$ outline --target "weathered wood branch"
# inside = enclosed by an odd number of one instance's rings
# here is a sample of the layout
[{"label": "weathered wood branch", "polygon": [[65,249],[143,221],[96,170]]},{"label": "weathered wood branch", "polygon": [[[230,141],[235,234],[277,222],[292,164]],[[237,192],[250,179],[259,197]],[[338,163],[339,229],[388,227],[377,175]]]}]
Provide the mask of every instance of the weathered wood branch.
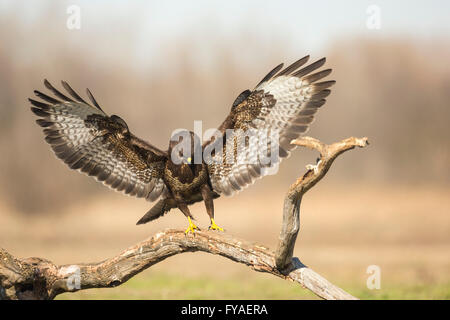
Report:
[{"label": "weathered wood branch", "polygon": [[288,191],[284,201],[282,229],[280,233],[278,246],[276,250],[276,265],[279,270],[292,269],[292,259],[296,240],[300,227],[300,206],[303,195],[325,176],[335,159],[341,154],[356,147],[365,147],[368,143],[367,137],[361,138],[348,138],[330,145],[325,144],[316,139],[309,137],[303,137],[293,141],[291,143],[316,150],[321,154],[316,165],[311,165],[307,166],[308,171],[291,186]]},{"label": "weathered wood branch", "polygon": [[64,292],[71,292],[91,288],[115,287],[122,284],[135,275],[169,257],[180,253],[200,251],[216,254],[246,265],[257,271],[269,273],[284,279],[296,282],[315,293],[319,297],[326,299],[354,299],[356,298],[335,286],[306,266],[297,258],[292,257],[296,238],[299,230],[299,210],[301,198],[305,192],[315,185],[326,173],[334,160],[339,154],[356,146],[362,147],[367,144],[367,139],[350,138],[331,145],[326,145],[313,138],[306,137],[295,141],[293,143],[318,150],[322,156],[317,166],[311,166],[302,178],[298,179],[290,188],[285,200],[283,216],[283,225],[277,250],[274,252],[263,246],[237,239],[229,235],[212,231],[198,231],[193,235],[185,235],[183,230],[166,230],[127,249],[118,255],[99,263],[58,266],[47,260],[39,258],[18,259],[0,247],[0,299],[51,299]]}]

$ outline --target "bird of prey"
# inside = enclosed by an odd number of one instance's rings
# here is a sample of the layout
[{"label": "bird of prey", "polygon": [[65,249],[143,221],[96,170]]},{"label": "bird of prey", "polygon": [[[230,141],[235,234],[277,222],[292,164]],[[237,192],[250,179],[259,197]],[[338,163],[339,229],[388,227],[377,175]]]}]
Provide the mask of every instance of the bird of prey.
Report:
[{"label": "bird of prey", "polygon": [[32,112],[40,118],[35,121],[43,128],[45,140],[49,143],[55,154],[71,168],[85,173],[115,190],[150,201],[159,200],[136,224],[143,224],[162,216],[173,208],[179,208],[187,218],[189,223],[186,233],[193,232],[198,228],[194,223],[188,206],[203,200],[211,222],[210,229],[224,231],[215,223],[213,199],[223,195],[231,195],[252,184],[267,173],[263,170],[274,165],[261,161],[257,155],[262,151],[270,153],[271,143],[251,145],[248,140],[238,149],[236,140],[225,137],[228,130],[268,130],[277,133],[277,163],[288,156],[294,147],[290,142],[305,133],[312,122],[317,111],[325,102],[334,80],[321,80],[331,73],[331,69],[317,71],[325,64],[325,57],[307,65],[310,56],[305,56],[284,69],[282,64],[275,67],[251,90],[245,90],[236,98],[227,117],[218,128],[219,135],[202,144],[195,143],[198,138],[193,132],[186,132],[191,142],[188,148],[191,155],[197,151],[204,152],[209,148],[212,161],[205,161],[204,157],[196,161],[175,150],[179,141],[171,138],[168,149],[164,151],[137,137],[130,131],[126,122],[117,115],[108,116],[99,105],[91,92],[87,89],[88,102],[73,90],[66,81],[61,82],[67,93],[62,93],[44,79],[44,85],[54,96],[35,90],[35,95],[43,101],[30,99]]}]

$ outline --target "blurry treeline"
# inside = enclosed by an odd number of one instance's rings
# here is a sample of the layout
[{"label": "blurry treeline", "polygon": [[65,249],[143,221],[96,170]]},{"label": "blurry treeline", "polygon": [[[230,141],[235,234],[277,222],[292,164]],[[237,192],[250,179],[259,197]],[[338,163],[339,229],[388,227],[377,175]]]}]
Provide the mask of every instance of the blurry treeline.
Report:
[{"label": "blurry treeline", "polygon": [[[110,191],[85,176],[67,169],[65,165],[54,157],[29,109],[28,97],[33,97],[33,89],[44,90],[42,80],[46,78],[59,88],[61,79],[68,81],[76,91],[85,96],[84,88],[89,87],[105,112],[122,116],[135,134],[165,150],[172,130],[179,128],[193,129],[193,120],[203,120],[203,130],[219,125],[228,112],[235,97],[245,89],[254,87],[268,71],[280,62],[289,63],[311,52],[294,52],[286,38],[273,36],[271,42],[263,42],[244,31],[232,38],[198,38],[188,30],[185,37],[177,39],[160,39],[147,62],[136,54],[146,36],[135,36],[140,24],[131,20],[128,25],[87,24],[79,31],[66,30],[63,14],[59,20],[51,16],[41,16],[26,22],[15,15],[0,15],[0,199],[23,212],[56,210],[70,201],[78,201],[87,196],[97,196]],[[323,52],[313,53],[312,60],[327,56],[327,67],[334,68],[330,78],[338,81],[308,134],[330,143],[349,136],[368,136],[372,145],[363,151],[345,155],[328,179],[342,184],[347,182],[416,184],[420,183],[447,184],[450,180],[450,132],[448,126],[450,115],[450,47],[448,41],[413,41],[406,38],[338,39]],[[303,169],[303,165],[316,159],[310,151],[302,150],[283,163],[279,179],[285,181],[286,188]]]}]

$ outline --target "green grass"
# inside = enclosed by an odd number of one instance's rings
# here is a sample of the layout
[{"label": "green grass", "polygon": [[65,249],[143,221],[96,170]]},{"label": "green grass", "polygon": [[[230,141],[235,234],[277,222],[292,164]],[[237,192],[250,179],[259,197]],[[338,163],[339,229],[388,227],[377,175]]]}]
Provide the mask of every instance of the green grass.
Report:
[{"label": "green grass", "polygon": [[209,277],[191,277],[187,278],[179,275],[160,274],[143,275],[130,279],[127,283],[115,288],[85,290],[73,293],[66,293],[56,297],[59,299],[281,299],[314,298],[314,295],[300,286],[284,280],[274,278],[246,281],[243,279],[238,280],[232,279],[217,279]]},{"label": "green grass", "polygon": [[[317,299],[314,294],[295,283],[272,277],[267,275],[248,279],[239,279],[235,278],[225,279],[217,279],[209,277],[185,277],[163,273],[143,273],[131,279],[126,283],[116,288],[82,290],[78,292],[61,294],[57,299]],[[345,290],[361,299],[450,299],[450,283],[442,284],[387,284],[378,290],[368,290],[364,284],[353,284],[337,283]]]},{"label": "green grass", "polygon": [[434,299],[439,300],[445,299],[446,300],[450,299],[450,283],[445,284],[430,284],[408,285],[389,285],[379,290],[369,290],[366,288],[356,288],[350,292],[361,299],[377,299],[420,300]]}]

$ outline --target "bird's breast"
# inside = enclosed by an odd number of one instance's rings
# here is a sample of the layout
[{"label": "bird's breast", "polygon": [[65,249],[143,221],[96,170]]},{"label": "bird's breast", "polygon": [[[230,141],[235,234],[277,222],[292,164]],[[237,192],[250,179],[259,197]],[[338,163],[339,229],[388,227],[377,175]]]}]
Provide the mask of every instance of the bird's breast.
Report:
[{"label": "bird's breast", "polygon": [[199,164],[194,166],[194,170],[192,170],[190,166],[186,164],[175,165],[170,161],[168,161],[165,168],[164,173],[164,179],[172,191],[172,192],[179,193],[187,195],[198,190],[200,186],[206,183],[208,178],[206,166],[203,164]]}]

